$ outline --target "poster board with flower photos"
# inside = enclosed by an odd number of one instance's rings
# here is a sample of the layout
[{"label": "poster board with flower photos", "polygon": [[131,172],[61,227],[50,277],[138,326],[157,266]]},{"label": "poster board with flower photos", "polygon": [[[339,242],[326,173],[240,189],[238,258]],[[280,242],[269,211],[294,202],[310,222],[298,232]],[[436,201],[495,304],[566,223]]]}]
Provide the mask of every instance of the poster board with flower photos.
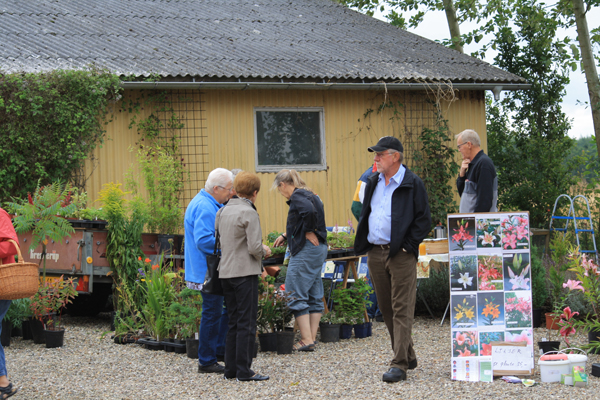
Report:
[{"label": "poster board with flower photos", "polygon": [[451,332],[451,380],[492,382],[492,342],[526,342],[532,365],[534,356],[533,345],[532,307],[529,216],[528,212],[448,214]]}]

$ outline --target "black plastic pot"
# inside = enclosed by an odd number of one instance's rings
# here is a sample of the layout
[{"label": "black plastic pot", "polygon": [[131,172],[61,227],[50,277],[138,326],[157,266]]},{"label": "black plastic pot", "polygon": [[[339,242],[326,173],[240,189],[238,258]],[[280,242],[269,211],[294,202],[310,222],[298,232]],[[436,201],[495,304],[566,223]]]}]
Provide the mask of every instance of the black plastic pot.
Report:
[{"label": "black plastic pot", "polygon": [[560,347],[560,341],[541,341],[539,342],[538,343],[538,347],[543,351],[541,352],[546,353],[550,351],[558,351]]},{"label": "black plastic pot", "polygon": [[277,337],[276,333],[262,333],[258,335],[260,346],[260,348],[261,352],[276,351],[277,351]]},{"label": "black plastic pot", "polygon": [[62,347],[64,343],[64,335],[65,331],[63,328],[59,330],[43,330],[44,335],[45,339],[46,348],[51,348]]},{"label": "black plastic pot", "polygon": [[365,323],[367,324],[367,337],[371,337],[372,335],[372,322]]},{"label": "black plastic pot", "polygon": [[193,359],[198,359],[198,352],[199,340],[190,338],[189,338],[187,339],[186,340],[186,349],[187,357]]},{"label": "black plastic pot", "polygon": [[13,327],[11,330],[11,337],[21,337],[23,336],[23,332],[22,327]]},{"label": "black plastic pot", "polygon": [[31,331],[30,325],[30,321],[29,319],[25,319],[22,323],[22,333],[23,339],[21,340],[32,340],[33,338]]},{"label": "black plastic pot", "polygon": [[342,324],[339,331],[340,339],[348,339],[351,337],[352,333],[353,326],[348,324]]},{"label": "black plastic pot", "polygon": [[[600,330],[592,330],[588,332],[588,341],[590,344],[595,342],[599,342],[600,340]],[[594,349],[590,349],[586,352],[596,354],[600,354],[600,350]]]},{"label": "black plastic pot", "polygon": [[174,340],[171,338],[166,338],[161,342],[165,351],[168,352],[174,352],[175,350],[174,345],[173,347]]},{"label": "black plastic pot", "polygon": [[368,327],[367,323],[363,323],[361,324],[357,324],[353,325],[354,329],[354,333],[356,338],[366,338],[368,334]]},{"label": "black plastic pot", "polygon": [[6,320],[2,320],[2,329],[0,337],[0,342],[4,348],[5,347],[10,346],[11,338],[12,323],[10,321]]},{"label": "black plastic pot", "polygon": [[154,351],[164,350],[164,345],[163,343],[152,338],[148,338],[146,339],[142,339],[138,340],[137,344],[143,344],[146,349]]},{"label": "black plastic pot", "polygon": [[340,338],[340,324],[319,323],[320,331],[320,342],[338,342]]},{"label": "black plastic pot", "polygon": [[276,333],[277,337],[277,354],[292,354],[293,349],[295,334],[293,331],[280,331]]},{"label": "black plastic pot", "polygon": [[42,322],[35,318],[30,318],[29,322],[30,330],[33,340],[35,344],[44,344],[45,342],[44,329],[44,325]]},{"label": "black plastic pot", "polygon": [[184,339],[174,339],[172,345],[176,354],[181,354],[186,353],[186,340]]}]

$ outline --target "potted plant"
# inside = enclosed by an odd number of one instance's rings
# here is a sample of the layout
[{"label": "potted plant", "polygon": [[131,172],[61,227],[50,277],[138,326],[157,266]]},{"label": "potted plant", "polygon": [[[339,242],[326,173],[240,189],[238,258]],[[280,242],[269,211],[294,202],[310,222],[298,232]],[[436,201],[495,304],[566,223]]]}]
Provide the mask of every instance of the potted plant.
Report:
[{"label": "potted plant", "polygon": [[273,297],[274,302],[273,313],[273,324],[277,337],[277,354],[291,354],[293,350],[294,338],[294,331],[286,329],[287,325],[291,322],[293,315],[288,305],[291,298],[289,294],[280,290],[276,290]]},{"label": "potted plant", "polygon": [[344,320],[338,316],[335,311],[330,311],[323,314],[319,323],[320,337],[321,342],[335,342],[339,341],[340,337],[340,327]]},{"label": "potted plant", "polygon": [[[198,340],[195,334],[198,330],[201,319],[202,303],[202,297],[198,292],[184,287],[177,295],[177,300],[169,306],[167,320],[167,324],[171,326],[174,333],[174,344],[185,344],[187,355],[191,358],[198,358]],[[177,353],[177,348],[174,349]]]},{"label": "potted plant", "polygon": [[544,257],[544,261],[548,273],[550,288],[550,294],[552,301],[552,312],[545,314],[546,320],[546,325],[547,329],[558,330],[559,313],[565,297],[565,289],[563,286],[566,280],[566,275],[569,268],[569,262],[566,257],[569,253],[569,244],[562,235],[556,235],[550,243],[551,257]]},{"label": "potted plant", "polygon": [[276,315],[275,289],[274,286],[275,278],[271,276],[267,276],[263,279],[259,279],[259,286],[258,288],[259,294],[257,316],[257,328],[260,347],[261,351],[277,351],[277,337],[275,331],[275,325],[274,323]]},{"label": "potted plant", "polygon": [[65,308],[78,294],[75,289],[74,278],[70,278],[66,280],[62,276],[58,279],[45,282],[31,299],[30,308],[33,314],[33,317],[44,324],[44,332],[46,347],[49,348],[62,346],[64,341],[64,328],[61,323],[62,319],[62,312]]},{"label": "potted plant", "polygon": [[[5,321],[9,322],[12,329],[11,336],[23,336],[23,330],[25,321],[31,314],[29,307],[31,301],[28,297],[23,299],[13,300],[3,320],[3,324]],[[3,336],[5,331],[4,325],[2,329]],[[20,331],[22,334],[15,334],[16,331]],[[29,324],[25,327],[29,330]]]},{"label": "potted plant", "polygon": [[542,260],[543,255],[540,255],[541,250],[533,245],[531,253],[531,267],[532,289],[532,315],[533,327],[536,328],[541,326],[541,321],[542,311],[548,299],[548,293],[546,279],[546,271],[543,265]]},{"label": "potted plant", "polygon": [[336,288],[333,293],[334,309],[339,317],[343,320],[340,333],[342,339],[348,339],[351,335],[353,325],[355,328],[355,337],[358,330],[358,337],[365,337],[369,326],[365,326],[364,315],[366,307],[371,304],[367,296],[373,291],[366,279],[362,278],[356,280],[350,288]]}]

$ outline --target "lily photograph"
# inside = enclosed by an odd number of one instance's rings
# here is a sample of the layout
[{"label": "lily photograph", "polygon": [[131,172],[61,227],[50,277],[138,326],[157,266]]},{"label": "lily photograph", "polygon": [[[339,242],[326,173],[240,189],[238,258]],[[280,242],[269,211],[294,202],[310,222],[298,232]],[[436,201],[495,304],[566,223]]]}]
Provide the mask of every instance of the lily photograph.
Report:
[{"label": "lily photograph", "polygon": [[452,326],[461,328],[476,327],[477,325],[477,299],[476,295],[453,295],[451,297],[452,317],[451,315],[452,322]]},{"label": "lily photograph", "polygon": [[465,255],[463,256],[452,256],[450,261],[451,277],[451,291],[475,291],[477,288],[477,255]]},{"label": "lily photograph", "polygon": [[504,286],[503,275],[502,255],[478,255],[478,291],[503,290]]},{"label": "lily photograph", "polygon": [[478,344],[477,331],[457,331],[453,332],[452,339],[453,357],[474,357],[479,355],[478,350]]},{"label": "lily photograph", "polygon": [[505,317],[506,321],[505,323],[507,328],[523,328],[532,326],[532,305],[531,294],[529,291],[525,292],[521,291],[515,291],[511,292],[505,292],[505,298],[504,307],[506,316]]},{"label": "lily photograph", "polygon": [[503,255],[504,279],[505,290],[531,290],[531,278],[530,257],[528,253],[512,253]]},{"label": "lily photograph", "polygon": [[450,244],[450,251],[465,251],[476,250],[476,237],[475,220],[474,216],[469,218],[449,218],[449,225],[451,229],[450,235],[451,239]]},{"label": "lily photograph", "polygon": [[504,318],[504,294],[501,292],[491,292],[487,293],[483,292],[484,293],[478,293],[477,297],[478,309],[478,327],[493,326],[504,326],[505,323]]},{"label": "lily photograph", "polygon": [[501,225],[502,233],[502,247],[504,250],[525,249],[529,249],[529,240],[530,236],[529,227],[529,219],[527,214],[514,214],[502,219]]},{"label": "lily photograph", "polygon": [[501,235],[501,221],[497,218],[491,219],[477,219],[477,248],[502,248]]},{"label": "lily photograph", "polygon": [[479,332],[480,354],[482,356],[492,356],[492,342],[500,342],[504,341],[504,331],[495,331],[491,332]]}]

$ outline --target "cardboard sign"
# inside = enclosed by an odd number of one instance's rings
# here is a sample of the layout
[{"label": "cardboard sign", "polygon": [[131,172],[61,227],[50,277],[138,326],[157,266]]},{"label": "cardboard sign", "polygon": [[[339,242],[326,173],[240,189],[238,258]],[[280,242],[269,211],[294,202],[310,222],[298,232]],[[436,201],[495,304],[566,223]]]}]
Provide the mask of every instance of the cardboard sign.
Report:
[{"label": "cardboard sign", "polygon": [[525,342],[492,342],[492,368],[494,376],[515,375],[532,375],[534,368],[532,354],[533,349]]}]

